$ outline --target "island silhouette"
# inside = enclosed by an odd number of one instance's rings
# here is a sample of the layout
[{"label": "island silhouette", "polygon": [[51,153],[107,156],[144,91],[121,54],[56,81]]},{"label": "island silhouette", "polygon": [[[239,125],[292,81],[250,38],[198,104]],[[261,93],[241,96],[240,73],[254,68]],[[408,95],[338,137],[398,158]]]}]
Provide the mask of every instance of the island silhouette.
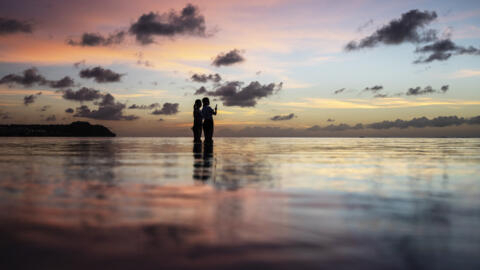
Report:
[{"label": "island silhouette", "polygon": [[18,124],[0,125],[0,137],[114,137],[117,135],[106,127],[101,125],[93,125],[88,122],[81,121],[77,121],[67,125],[22,125]]}]

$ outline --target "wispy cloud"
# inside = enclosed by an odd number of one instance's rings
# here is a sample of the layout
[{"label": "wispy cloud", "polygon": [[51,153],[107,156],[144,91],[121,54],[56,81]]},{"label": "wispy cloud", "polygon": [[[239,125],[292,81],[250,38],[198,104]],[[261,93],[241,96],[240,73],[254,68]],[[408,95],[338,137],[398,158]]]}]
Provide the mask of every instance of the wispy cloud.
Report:
[{"label": "wispy cloud", "polygon": [[449,77],[454,78],[464,78],[471,77],[480,76],[480,70],[463,69],[454,73]]},{"label": "wispy cloud", "polygon": [[419,98],[414,100],[402,98],[387,98],[371,100],[369,99],[347,99],[343,100],[316,98],[305,98],[301,101],[297,102],[291,102],[277,103],[271,102],[269,103],[281,106],[306,108],[329,109],[368,109],[391,108],[404,108],[411,107],[434,106],[442,105],[445,106],[459,106],[480,105],[480,101],[462,100],[437,100],[429,98]]}]

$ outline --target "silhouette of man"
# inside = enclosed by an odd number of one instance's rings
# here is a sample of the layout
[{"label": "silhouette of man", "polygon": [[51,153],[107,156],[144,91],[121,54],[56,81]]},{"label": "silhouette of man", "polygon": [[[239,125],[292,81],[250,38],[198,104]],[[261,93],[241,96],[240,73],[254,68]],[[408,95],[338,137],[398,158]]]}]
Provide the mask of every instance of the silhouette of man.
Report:
[{"label": "silhouette of man", "polygon": [[205,96],[202,100],[203,105],[202,110],[202,115],[204,119],[203,125],[203,129],[205,138],[205,143],[211,143],[213,142],[212,138],[214,129],[213,115],[217,115],[217,106],[215,106],[215,110],[214,110],[209,106],[210,102],[208,98]]}]

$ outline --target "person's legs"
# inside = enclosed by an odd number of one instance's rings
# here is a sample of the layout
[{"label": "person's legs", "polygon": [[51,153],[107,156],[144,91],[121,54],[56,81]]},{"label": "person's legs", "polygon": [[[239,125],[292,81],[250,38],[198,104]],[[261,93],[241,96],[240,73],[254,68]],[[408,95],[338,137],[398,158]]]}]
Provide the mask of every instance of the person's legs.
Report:
[{"label": "person's legs", "polygon": [[206,119],[203,123],[203,129],[204,137],[204,141],[207,141],[208,131],[208,126],[207,121]]},{"label": "person's legs", "polygon": [[194,141],[197,142],[201,142],[201,136],[202,130],[202,126],[195,126],[193,127],[194,137]]},{"label": "person's legs", "polygon": [[204,134],[205,138],[205,142],[210,142],[212,141],[213,125],[213,121],[211,120],[205,120],[203,124]]}]

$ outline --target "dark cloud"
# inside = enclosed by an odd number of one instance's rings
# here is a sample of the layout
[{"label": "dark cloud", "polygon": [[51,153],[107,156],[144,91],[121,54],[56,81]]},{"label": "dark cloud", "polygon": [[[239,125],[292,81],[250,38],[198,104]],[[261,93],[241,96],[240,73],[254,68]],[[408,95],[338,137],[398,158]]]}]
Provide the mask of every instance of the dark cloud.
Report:
[{"label": "dark cloud", "polygon": [[42,85],[46,84],[47,80],[43,76],[39,74],[37,69],[33,67],[23,71],[23,75],[9,74],[0,79],[0,84],[13,84],[13,83],[29,87],[35,84]]},{"label": "dark cloud", "polygon": [[328,117],[327,122],[335,122],[335,120],[330,118],[329,119]]},{"label": "dark cloud", "polygon": [[74,109],[72,108],[68,108],[64,111],[67,113],[74,113]]},{"label": "dark cloud", "polygon": [[123,31],[119,31],[109,35],[106,37],[98,33],[84,33],[81,38],[81,39],[77,41],[70,39],[67,40],[67,44],[71,45],[72,46],[87,46],[91,47],[98,46],[108,46],[116,44],[120,44],[124,40],[126,33]]},{"label": "dark cloud", "polygon": [[38,96],[39,96],[43,93],[39,92],[37,94],[29,95],[25,96],[23,100],[24,100],[24,105],[27,106],[30,104],[34,103]]},{"label": "dark cloud", "polygon": [[123,112],[126,106],[125,104],[119,102],[115,102],[114,97],[108,93],[103,96],[102,101],[96,104],[99,106],[97,110],[92,110],[85,105],[76,108],[76,112],[73,117],[79,117],[95,119],[102,120],[135,120],[140,117],[133,115],[124,115]]},{"label": "dark cloud", "polygon": [[324,131],[343,131],[350,130],[373,129],[379,130],[386,129],[397,128],[404,129],[412,127],[416,128],[437,127],[457,126],[460,125],[465,124],[469,125],[480,124],[480,116],[475,117],[468,119],[462,117],[452,116],[442,116],[431,119],[425,118],[427,117],[414,118],[410,120],[404,120],[398,119],[394,121],[384,121],[371,123],[366,125],[359,123],[353,126],[347,124],[331,125],[323,127],[315,125],[305,130],[313,132]]},{"label": "dark cloud", "polygon": [[69,100],[82,102],[87,101],[91,101],[99,99],[103,97],[103,94],[98,90],[91,88],[82,87],[82,88],[76,91],[74,91],[70,89],[60,91],[63,92],[62,98]]},{"label": "dark cloud", "polygon": [[5,120],[12,119],[12,117],[11,117],[9,112],[6,112],[0,111],[0,119]]},{"label": "dark cloud", "polygon": [[150,61],[148,60],[144,60],[144,57],[143,52],[138,52],[134,55],[138,58],[136,63],[139,65],[147,67],[154,67],[154,64]]},{"label": "dark cloud", "polygon": [[326,127],[321,128],[317,126],[314,128],[310,128],[311,131],[320,130],[328,130],[335,131],[339,130],[356,129],[383,129],[398,128],[403,129],[413,127],[417,128],[434,127],[439,127],[456,126],[464,124],[472,125],[475,124],[480,124],[480,116],[475,117],[468,119],[462,117],[452,116],[440,116],[432,119],[428,119],[427,117],[414,118],[410,120],[404,120],[398,119],[394,121],[386,121],[376,122],[369,124],[364,125],[362,124],[358,124],[354,126],[350,126],[345,124],[341,124],[336,126],[331,125]]},{"label": "dark cloud", "polygon": [[415,9],[401,15],[401,18],[393,20],[379,29],[369,36],[364,38],[358,42],[354,41],[349,42],[345,47],[345,50],[350,51],[365,48],[372,48],[382,43],[388,45],[395,45],[407,42],[417,43],[422,42],[428,42],[436,40],[436,33],[434,30],[430,30],[419,32],[419,30],[423,28],[428,24],[437,18],[436,12],[422,11],[424,12]]},{"label": "dark cloud", "polygon": [[0,17],[0,35],[14,34],[17,33],[32,33],[33,31],[33,25],[29,22],[24,21],[20,21],[15,19],[4,18]]},{"label": "dark cloud", "polygon": [[158,103],[153,103],[149,105],[138,105],[134,104],[128,107],[128,109],[142,109],[147,110],[156,108],[160,107],[160,104]]},{"label": "dark cloud", "polygon": [[210,75],[204,74],[193,74],[191,78],[192,81],[201,83],[205,83],[210,80],[211,81],[217,83],[221,81],[222,80],[221,76],[217,73],[215,74],[208,74]]},{"label": "dark cloud", "polygon": [[82,60],[77,62],[76,62],[72,65],[76,68],[79,68],[81,66],[85,66],[86,64],[86,60]]},{"label": "dark cloud", "polygon": [[154,42],[154,35],[171,37],[179,35],[207,36],[206,33],[205,21],[204,16],[200,15],[197,8],[189,3],[179,14],[172,9],[169,13],[161,14],[151,12],[147,14],[143,14],[137,21],[130,26],[129,30],[130,34],[135,35],[137,41],[144,45],[149,44]]},{"label": "dark cloud", "polygon": [[294,117],[298,117],[293,113],[291,113],[287,115],[278,115],[274,116],[269,120],[275,121],[279,121],[290,120],[294,118]]},{"label": "dark cloud", "polygon": [[161,109],[157,109],[151,113],[154,115],[172,115],[177,113],[180,111],[178,110],[179,104],[177,103],[170,103],[166,102],[168,103],[164,103],[162,108]]},{"label": "dark cloud", "polygon": [[219,67],[219,66],[226,65],[224,66],[231,65],[237,63],[243,62],[245,60],[243,56],[241,55],[241,51],[237,49],[233,49],[227,53],[221,53],[215,57],[214,61],[213,59],[212,65]]},{"label": "dark cloud", "polygon": [[[233,81],[231,82],[227,82],[219,87],[213,91],[206,91],[204,94],[210,95],[215,97],[219,97],[223,102],[223,105],[229,106],[252,107],[256,105],[257,101],[262,98],[272,95],[282,89],[282,83],[277,84],[271,83],[267,85],[262,85],[257,81],[252,82],[248,85],[246,87],[242,87],[243,83],[238,81]],[[196,91],[196,95],[197,93],[202,89],[200,89]]]},{"label": "dark cloud", "polygon": [[335,89],[334,94],[338,94],[343,92],[347,89],[346,88],[342,88],[337,90],[336,91]]},{"label": "dark cloud", "polygon": [[56,121],[56,116],[55,115],[51,115],[49,116],[44,120],[47,121]]},{"label": "dark cloud", "polygon": [[65,88],[74,86],[74,80],[68,76],[65,76],[65,77],[57,81],[48,81],[48,85],[52,88]]},{"label": "dark cloud", "polygon": [[147,60],[142,60],[140,59],[136,61],[137,65],[148,67],[154,67],[155,65],[151,62]]},{"label": "dark cloud", "polygon": [[357,28],[357,32],[361,32],[362,31],[366,28],[373,24],[374,20],[373,22],[373,19],[369,19],[368,21],[361,25]]},{"label": "dark cloud", "polygon": [[204,94],[208,92],[204,86],[201,86],[200,88],[196,90],[194,94],[197,95],[199,95]]},{"label": "dark cloud", "polygon": [[81,70],[79,74],[81,78],[94,78],[95,81],[99,83],[119,82],[123,74],[120,74],[113,71],[109,69],[105,69],[99,66],[93,68],[89,68]]},{"label": "dark cloud", "polygon": [[367,128],[376,129],[402,128],[401,129],[412,127],[420,128],[429,127],[443,127],[455,125],[456,126],[463,124],[477,124],[469,120],[473,119],[475,118],[467,119],[462,117],[452,116],[442,116],[431,119],[425,117],[415,118],[411,120],[406,120],[408,121],[398,119],[394,121],[385,121],[373,123],[366,126]]},{"label": "dark cloud", "polygon": [[449,90],[449,85],[443,85],[440,90],[433,89],[431,86],[427,86],[422,89],[420,86],[413,88],[409,88],[406,93],[407,96],[413,96],[430,94],[435,93],[444,93]]},{"label": "dark cloud", "polygon": [[425,57],[420,57],[414,61],[415,64],[424,63],[429,63],[435,61],[443,61],[448,60],[451,56],[456,55],[480,55],[480,49],[472,46],[466,47],[461,46],[457,45],[449,39],[442,39],[444,40],[439,40],[433,43],[416,49],[415,53],[429,54]]},{"label": "dark cloud", "polygon": [[377,93],[379,94],[375,94],[374,97],[375,98],[387,98],[388,96],[389,95],[385,94]]},{"label": "dark cloud", "polygon": [[382,90],[383,88],[384,87],[380,85],[376,85],[372,87],[367,87],[362,91],[369,91],[373,93],[376,93]]},{"label": "dark cloud", "polygon": [[49,105],[45,105],[41,107],[40,110],[40,111],[44,112],[48,110],[48,109],[52,107]]},{"label": "dark cloud", "polygon": [[47,80],[45,77],[38,73],[38,70],[33,67],[28,69],[24,70],[22,75],[10,74],[6,75],[0,79],[0,84],[9,84],[7,85],[16,84],[21,85],[25,87],[29,87],[33,85],[48,86],[52,88],[63,88],[70,87],[74,85],[74,80],[67,76],[59,80]]}]

